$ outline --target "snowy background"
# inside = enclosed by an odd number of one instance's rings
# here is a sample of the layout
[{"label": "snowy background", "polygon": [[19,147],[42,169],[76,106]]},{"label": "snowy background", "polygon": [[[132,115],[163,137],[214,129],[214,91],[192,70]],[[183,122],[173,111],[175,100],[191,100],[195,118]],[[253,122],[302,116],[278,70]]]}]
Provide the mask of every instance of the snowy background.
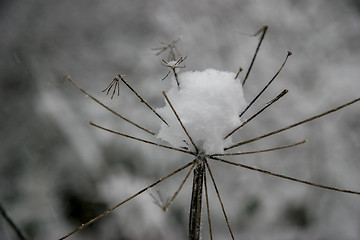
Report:
[{"label": "snowy background", "polygon": [[[285,126],[359,97],[360,83],[360,4],[358,0],[336,1],[269,1],[203,0],[195,1],[134,1],[130,0],[74,1],[13,0],[0,2],[0,201],[13,219],[30,239],[56,239],[66,234],[81,224],[192,159],[185,155],[143,144],[98,130],[87,124],[90,120],[119,131],[151,140],[155,140],[108,112],[71,86],[63,77],[68,73],[82,87],[122,114],[155,131],[160,128],[160,121],[122,84],[119,96],[112,100],[101,92],[117,73],[125,74],[127,80],[154,107],[165,106],[161,91],[170,88],[169,80],[159,81],[168,72],[150,49],[181,36],[180,50],[186,57],[187,70],[202,70],[210,68],[236,72],[239,66],[248,67],[259,39],[240,33],[254,33],[267,23],[270,27],[244,90],[245,97],[248,101],[264,86],[277,70],[289,49],[294,53],[278,78],[246,117],[250,116],[266,102],[286,88],[290,93],[237,134],[238,140],[251,138]],[[212,166],[236,239],[360,239],[360,196],[328,191],[213,162]],[[291,176],[341,188],[360,190],[360,105],[356,104],[327,117],[269,138],[241,147],[243,151],[273,147],[307,139],[309,143],[292,149],[243,157],[230,158],[247,164]],[[191,188],[190,180],[168,211],[164,213],[156,206],[147,192],[77,234],[71,239],[186,239]],[[210,186],[210,203],[215,239],[231,239],[214,192]],[[187,172],[183,172],[155,188],[167,197],[173,194]],[[6,240],[17,239],[12,230],[4,220],[0,217],[0,238]],[[202,239],[209,239],[208,228],[204,218]]]}]

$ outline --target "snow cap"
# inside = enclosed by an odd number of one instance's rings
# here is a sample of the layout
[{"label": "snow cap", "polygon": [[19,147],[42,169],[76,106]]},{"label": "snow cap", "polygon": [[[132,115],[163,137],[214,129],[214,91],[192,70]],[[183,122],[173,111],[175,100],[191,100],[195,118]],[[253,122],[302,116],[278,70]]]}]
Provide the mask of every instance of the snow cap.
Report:
[{"label": "snow cap", "polygon": [[[178,75],[180,86],[179,88],[173,78],[173,85],[166,94],[189,134],[200,152],[204,154],[208,154],[223,153],[224,149],[232,144],[231,136],[225,140],[223,139],[228,133],[241,124],[239,117],[240,113],[247,106],[243,94],[242,84],[239,79],[234,79],[236,74],[231,72],[220,71],[213,69],[207,69],[203,71],[185,72]],[[167,102],[165,107],[156,110],[165,119],[168,124],[162,123],[161,127],[157,136],[161,139],[166,141],[176,148],[186,147],[193,151],[195,150]]]}]

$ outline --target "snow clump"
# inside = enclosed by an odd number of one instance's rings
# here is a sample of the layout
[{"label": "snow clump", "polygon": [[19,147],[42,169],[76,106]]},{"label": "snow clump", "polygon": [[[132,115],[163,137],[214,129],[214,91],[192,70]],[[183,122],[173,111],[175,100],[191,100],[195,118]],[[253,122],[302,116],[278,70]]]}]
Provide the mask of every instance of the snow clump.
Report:
[{"label": "snow clump", "polygon": [[[225,148],[232,144],[231,136],[225,140],[223,139],[228,133],[241,124],[239,116],[246,106],[246,102],[243,95],[242,85],[239,79],[235,79],[235,73],[216,70],[214,69],[207,69],[203,71],[185,72],[178,75],[180,86],[179,88],[174,79],[172,86],[166,94],[196,146],[201,154],[208,154],[223,153]],[[168,124],[162,123],[161,127],[157,136],[161,139],[166,141],[176,148],[186,147],[193,151],[195,151],[189,139],[185,133],[166,100],[166,106],[156,110],[165,119]]]}]

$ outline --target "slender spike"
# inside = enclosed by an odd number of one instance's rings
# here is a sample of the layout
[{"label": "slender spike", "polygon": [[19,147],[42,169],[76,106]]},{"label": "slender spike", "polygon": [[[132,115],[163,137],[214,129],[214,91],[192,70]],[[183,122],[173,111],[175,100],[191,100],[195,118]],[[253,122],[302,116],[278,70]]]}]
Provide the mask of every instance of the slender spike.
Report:
[{"label": "slender spike", "polygon": [[116,79],[112,80],[112,81],[102,92],[108,91],[107,92],[106,94],[108,95],[110,90],[111,90],[112,87],[115,80]]},{"label": "slender spike", "polygon": [[101,106],[103,107],[120,118],[131,124],[136,127],[150,134],[155,136],[156,134],[145,128],[124,117],[107,106],[105,105],[100,101],[81,88],[71,79],[69,75],[65,75],[65,78],[76,88],[89,97]]},{"label": "slender spike", "polygon": [[228,134],[226,136],[224,139],[226,139],[233,134],[238,130],[244,126],[252,120],[266,109],[281,98],[286,94],[289,92],[287,91],[289,90],[285,89],[279,95],[269,102],[260,110],[248,119],[241,124],[241,125],[237,127]]},{"label": "slender spike", "polygon": [[266,33],[268,29],[268,26],[266,25],[263,27],[255,34],[252,36],[257,36],[261,31],[262,33],[262,34],[260,38],[259,42],[253,57],[251,63],[244,79],[242,82],[243,87],[244,86],[246,82],[252,68],[254,63],[259,50]]},{"label": "slender spike", "polygon": [[58,240],[62,240],[67,238],[79,231],[85,228],[91,224],[102,218],[113,211],[114,210],[122,205],[138,196],[149,189],[160,183],[179,172],[185,169],[191,165],[194,164],[195,160],[191,162],[190,162],[174,171],[166,176],[161,178],[155,182],[148,186],[144,188],[130,197],[112,207],[101,214],[92,219],[74,230],[68,234]]},{"label": "slender spike", "polygon": [[168,71],[168,73],[161,79],[162,81],[166,79],[169,75],[171,72],[172,71]]},{"label": "slender spike", "polygon": [[111,130],[112,129],[105,128],[96,124],[92,122],[89,122],[89,124],[93,126],[108,132],[129,138],[135,140],[153,145],[164,148],[181,152],[186,153],[191,155],[195,155],[195,153],[178,148],[173,147],[160,144],[142,139],[125,134]]},{"label": "slender spike", "polygon": [[207,215],[208,220],[209,230],[210,239],[213,240],[212,231],[212,227],[210,214],[210,210],[209,201],[207,185],[206,174],[206,169],[205,167],[204,178],[204,183],[206,199]]},{"label": "slender spike", "polygon": [[292,144],[279,147],[267,149],[262,150],[252,151],[236,153],[232,153],[216,154],[210,155],[213,156],[230,156],[245,155],[259,153],[274,151],[284,149],[294,147],[303,144],[307,142],[308,141],[304,140],[303,141]]},{"label": "slender spike", "polygon": [[242,71],[243,71],[243,68],[241,67],[239,67],[239,69],[234,79],[237,79]]},{"label": "slender spike", "polygon": [[225,211],[224,205],[223,203],[219,192],[214,178],[212,172],[208,163],[206,159],[205,162],[207,168],[213,184],[222,209],[228,229],[233,240],[235,239],[231,229],[229,221],[227,215]]},{"label": "slender spike", "polygon": [[180,90],[180,83],[178,77],[178,75],[175,68],[172,68],[173,73],[178,87]]},{"label": "slender spike", "polygon": [[191,173],[195,166],[195,164],[193,164],[189,170],[187,174],[183,180],[179,187],[170,200],[166,203],[164,207],[162,208],[164,212],[166,211],[175,199],[177,195],[178,195],[183,186],[189,177]]},{"label": "slender spike", "polygon": [[119,88],[120,90],[119,82],[117,82],[118,88],[117,89],[118,91],[117,92],[118,97],[120,93]]},{"label": "slender spike", "polygon": [[111,98],[112,99],[116,92],[116,88],[118,91],[118,97],[119,95],[119,85],[118,81],[120,81],[116,78],[115,77],[112,81],[102,92],[105,92],[106,90],[106,95],[110,95],[109,94],[111,90],[113,86],[114,87],[113,92]]},{"label": "slender spike", "polygon": [[9,217],[1,203],[0,204],[0,213],[5,220],[10,226],[14,231],[18,237],[19,239],[23,240],[27,240],[27,239],[20,229],[10,217]]},{"label": "slender spike", "polygon": [[162,116],[157,113],[143,98],[134,90],[120,74],[117,75],[117,76],[135,95],[139,98],[141,102],[145,104],[155,115],[167,125],[169,124],[162,118]]},{"label": "slender spike", "polygon": [[353,194],[360,195],[360,192],[349,190],[336,188],[334,187],[323,185],[307,181],[291,177],[285,175],[279,174],[265,170],[253,167],[239,163],[237,163],[222,159],[215,157],[208,157],[211,159],[215,160],[232,165],[248,169],[277,177],[297,182],[316,187],[335,191],[340,192]]},{"label": "slender spike", "polygon": [[198,151],[198,149],[193,140],[186,129],[177,113],[167,96],[165,92],[163,90],[162,93],[163,94],[165,98],[175,115],[181,126],[191,142],[193,146],[196,151],[197,153]]},{"label": "slender spike", "polygon": [[295,127],[304,123],[312,121],[316,119],[324,116],[333,112],[335,112],[341,109],[357,102],[360,101],[360,97],[356,99],[342,105],[325,112],[314,116],[312,117],[285,127],[272,132],[270,132],[261,136],[257,137],[241,142],[238,143],[224,149],[224,150],[228,150],[248,143],[253,142],[272,135],[276,134],[281,132]]},{"label": "slender spike", "polygon": [[116,92],[117,89],[118,91],[118,97],[119,95],[119,83],[117,79],[114,83],[114,87],[113,92],[111,98],[112,100]]},{"label": "slender spike", "polygon": [[257,95],[250,103],[245,109],[239,116],[241,118],[243,115],[255,102],[263,93],[276,78],[283,68],[287,61],[288,57],[292,55],[292,52],[289,51],[284,61],[281,66],[277,72],[273,77],[267,84]]}]

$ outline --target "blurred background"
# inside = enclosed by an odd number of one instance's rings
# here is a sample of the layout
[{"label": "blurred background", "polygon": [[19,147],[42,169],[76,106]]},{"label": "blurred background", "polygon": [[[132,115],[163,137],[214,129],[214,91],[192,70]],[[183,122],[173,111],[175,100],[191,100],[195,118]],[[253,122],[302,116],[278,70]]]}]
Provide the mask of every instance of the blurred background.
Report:
[{"label": "blurred background", "polygon": [[[360,83],[360,2],[356,0],[305,1],[225,0],[174,1],[166,0],[140,1],[120,0],[86,1],[2,0],[0,6],[0,201],[9,215],[29,239],[58,239],[93,217],[191,160],[189,156],[126,139],[91,127],[89,121],[138,137],[160,142],[110,113],[77,90],[63,78],[67,73],[82,87],[116,111],[153,131],[158,131],[161,123],[124,85],[120,85],[120,95],[112,100],[102,92],[118,73],[124,74],[126,79],[153,107],[161,107],[165,104],[160,92],[169,88],[170,79],[160,80],[168,71],[159,61],[167,55],[157,56],[151,49],[181,37],[178,48],[186,59],[187,70],[202,70],[210,68],[236,72],[240,65],[247,70],[259,39],[242,33],[253,34],[266,24],[270,27],[244,90],[246,98],[249,102],[275,74],[290,49],[293,53],[283,71],[262,97],[245,117],[249,116],[284,89],[288,89],[290,93],[237,134],[234,141],[245,140],[291,124],[359,97]],[[342,239],[351,240],[360,239],[360,196],[320,189],[215,162],[210,162],[236,239]],[[241,147],[242,152],[288,144],[305,139],[310,140],[304,145],[291,149],[229,159],[290,176],[336,187],[360,191],[360,105],[356,104],[331,115],[272,137]],[[177,199],[165,214],[154,203],[148,191],[75,235],[70,239],[99,239],[114,240],[137,239],[186,239],[192,180],[188,180]],[[211,215],[215,239],[231,239],[213,188],[209,182]],[[171,197],[187,173],[183,172],[157,186],[152,193],[160,192],[164,198]],[[0,217],[0,238],[6,240],[18,239],[4,219]],[[209,239],[205,211],[202,239]]]}]

